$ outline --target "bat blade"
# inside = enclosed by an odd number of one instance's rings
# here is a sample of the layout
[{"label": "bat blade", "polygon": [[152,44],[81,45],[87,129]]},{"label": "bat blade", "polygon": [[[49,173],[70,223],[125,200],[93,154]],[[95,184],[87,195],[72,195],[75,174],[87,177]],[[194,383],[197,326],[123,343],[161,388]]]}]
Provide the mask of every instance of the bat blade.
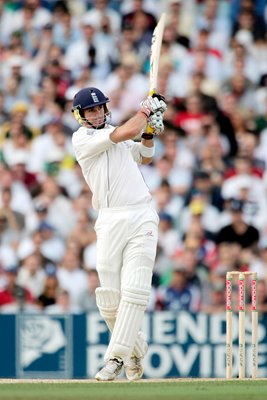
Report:
[{"label": "bat blade", "polygon": [[[167,14],[163,13],[160,18],[158,23],[154,30],[152,37],[151,43],[150,64],[150,80],[149,95],[151,96],[157,92],[158,73],[160,56],[161,47],[163,36],[165,24],[166,15]],[[147,124],[146,133],[153,133],[153,128]]]},{"label": "bat blade", "polygon": [[165,24],[166,15],[167,14],[163,13],[160,18],[158,23],[154,30],[152,37],[151,45],[150,64],[150,82],[149,95],[151,95],[157,91],[157,85],[158,75],[159,63],[161,47],[164,30]]}]

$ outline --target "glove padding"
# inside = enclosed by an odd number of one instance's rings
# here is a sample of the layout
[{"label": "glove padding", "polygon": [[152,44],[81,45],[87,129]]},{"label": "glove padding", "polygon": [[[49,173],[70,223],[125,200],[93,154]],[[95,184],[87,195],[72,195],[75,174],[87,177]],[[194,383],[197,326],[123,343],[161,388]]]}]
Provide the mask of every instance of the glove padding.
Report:
[{"label": "glove padding", "polygon": [[153,134],[155,135],[159,135],[163,132],[164,128],[163,119],[163,114],[161,111],[157,111],[157,112],[153,114],[148,118],[148,122],[149,126],[153,129]]},{"label": "glove padding", "polygon": [[155,94],[152,96],[148,96],[145,100],[141,102],[140,107],[141,105],[141,111],[145,113],[146,114],[148,118],[152,115],[156,113],[157,111],[161,111],[163,113],[166,111],[167,107],[167,105],[165,101],[164,102],[164,97],[160,95]]}]

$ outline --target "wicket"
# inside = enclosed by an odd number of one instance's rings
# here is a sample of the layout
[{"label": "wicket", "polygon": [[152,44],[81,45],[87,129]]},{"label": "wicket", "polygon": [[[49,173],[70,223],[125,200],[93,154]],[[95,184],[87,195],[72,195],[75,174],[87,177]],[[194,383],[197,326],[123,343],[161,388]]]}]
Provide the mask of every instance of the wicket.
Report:
[{"label": "wicket", "polygon": [[232,281],[234,276],[238,275],[238,300],[239,322],[239,352],[238,356],[239,364],[239,379],[245,378],[245,317],[246,313],[245,306],[246,306],[245,293],[246,286],[245,281],[245,275],[251,275],[251,305],[252,333],[251,337],[252,357],[252,378],[256,378],[257,374],[258,360],[258,339],[257,335],[258,321],[258,300],[257,277],[257,273],[253,272],[246,272],[232,271],[226,273],[226,378],[229,379],[233,378],[232,364],[233,360],[233,348],[232,325],[232,318],[233,314],[232,303]]}]

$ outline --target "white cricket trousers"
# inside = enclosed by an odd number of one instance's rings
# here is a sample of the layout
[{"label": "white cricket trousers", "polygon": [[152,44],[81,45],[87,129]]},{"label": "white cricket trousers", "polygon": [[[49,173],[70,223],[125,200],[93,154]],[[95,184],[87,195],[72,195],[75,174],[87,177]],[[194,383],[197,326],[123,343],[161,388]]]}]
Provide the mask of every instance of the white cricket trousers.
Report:
[{"label": "white cricket trousers", "polygon": [[156,254],[158,235],[158,228],[159,218],[155,210],[148,204],[141,205],[113,208],[105,208],[100,210],[95,226],[97,237],[97,269],[99,276],[101,286],[104,287],[117,289],[121,291],[125,288],[135,288],[139,289],[150,290],[151,286],[152,274]]}]

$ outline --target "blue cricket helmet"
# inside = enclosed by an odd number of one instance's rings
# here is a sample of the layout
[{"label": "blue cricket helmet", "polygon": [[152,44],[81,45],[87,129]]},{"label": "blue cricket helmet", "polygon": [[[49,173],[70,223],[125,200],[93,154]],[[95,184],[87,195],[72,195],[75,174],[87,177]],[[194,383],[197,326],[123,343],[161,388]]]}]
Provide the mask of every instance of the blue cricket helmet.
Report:
[{"label": "blue cricket helmet", "polygon": [[110,101],[109,98],[104,95],[103,92],[98,89],[94,87],[89,87],[81,89],[79,92],[78,91],[75,95],[73,99],[73,110],[78,109],[82,110],[105,104]]},{"label": "blue cricket helmet", "polygon": [[109,98],[104,95],[102,91],[94,87],[88,87],[82,89],[76,93],[73,99],[73,104],[72,111],[76,120],[77,120],[80,125],[86,123],[92,126],[97,129],[103,127],[103,124],[99,125],[97,124],[95,125],[89,121],[84,118],[84,110],[92,108],[96,106],[104,105],[105,121],[107,116],[110,116],[110,113],[107,107],[106,103],[110,101]]}]

